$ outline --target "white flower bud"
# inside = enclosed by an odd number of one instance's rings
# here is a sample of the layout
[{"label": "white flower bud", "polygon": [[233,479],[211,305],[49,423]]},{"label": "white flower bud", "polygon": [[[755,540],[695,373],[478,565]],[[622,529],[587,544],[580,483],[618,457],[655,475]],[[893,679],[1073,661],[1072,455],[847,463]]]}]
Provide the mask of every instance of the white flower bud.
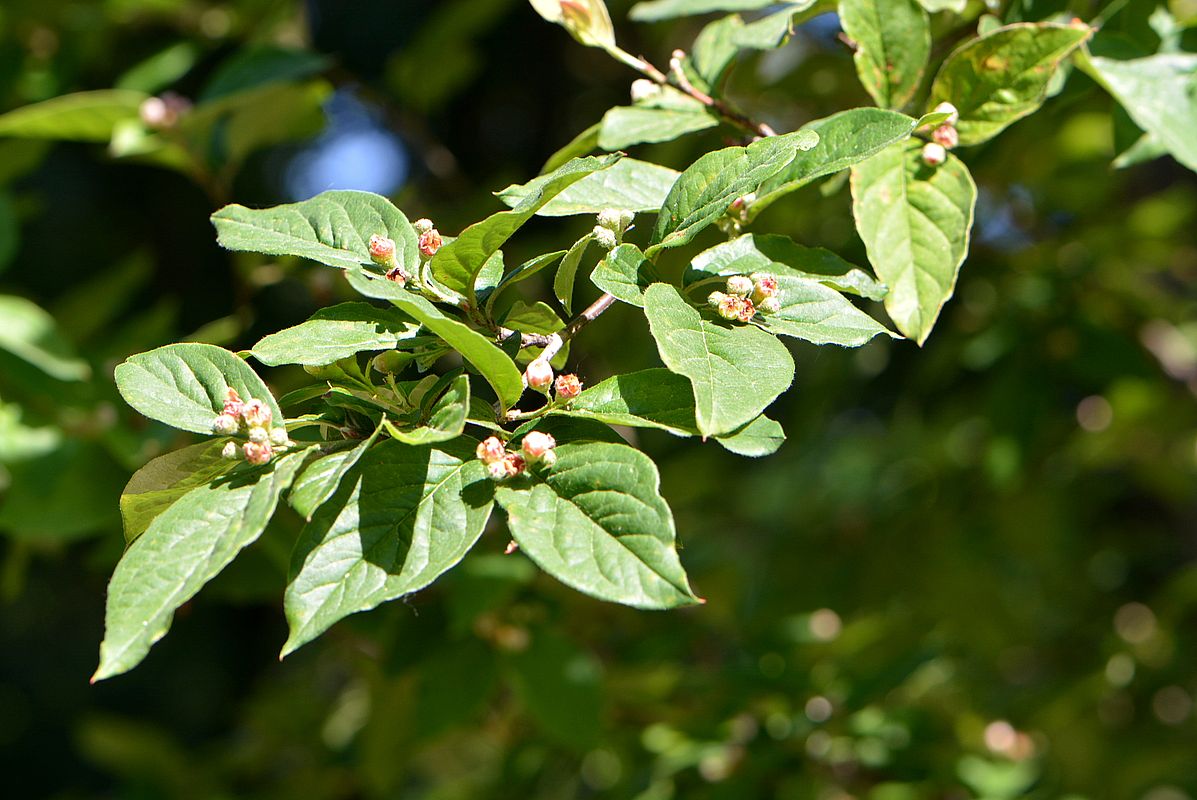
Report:
[{"label": "white flower bud", "polygon": [[635,212],[630,209],[624,209],[620,211],[620,228],[623,232],[627,230],[634,220],[635,216]]},{"label": "white flower bud", "polygon": [[266,429],[261,427],[254,427],[249,429],[248,434],[249,441],[258,444],[264,444],[270,441],[270,435]]},{"label": "white flower bud", "polygon": [[286,447],[290,445],[290,441],[287,432],[285,428],[273,428],[269,434],[269,440],[272,445],[276,447]]},{"label": "white flower bud", "polygon": [[656,97],[661,93],[661,87],[653,81],[641,78],[634,81],[631,85],[630,93],[632,102],[637,103],[643,102]]},{"label": "white flower bud", "polygon": [[542,467],[546,469],[552,469],[557,462],[557,455],[555,450],[548,450],[540,458],[539,462]]},{"label": "white flower bud", "polygon": [[728,293],[741,297],[745,297],[753,291],[753,282],[751,278],[743,275],[730,276],[727,280],[727,289]]},{"label": "white flower bud", "polygon": [[613,208],[607,208],[599,212],[596,220],[598,226],[617,232],[622,231],[621,219],[622,213],[619,209]]},{"label": "white flower bud", "polygon": [[781,308],[780,300],[776,296],[772,296],[763,299],[757,306],[757,310],[764,314],[774,314],[779,312]]},{"label": "white flower bud", "polygon": [[222,457],[227,460],[232,460],[239,459],[241,455],[241,451],[235,442],[230,441],[225,444],[222,450]]},{"label": "white flower bud", "polygon": [[957,125],[959,118],[959,113],[957,108],[952,103],[944,101],[937,105],[933,111],[936,113],[947,113],[949,116],[944,124],[951,126]]},{"label": "white flower bud", "polygon": [[538,358],[529,363],[525,371],[525,377],[529,387],[541,392],[547,392],[554,379],[554,371],[548,361]]},{"label": "white flower bud", "polygon": [[604,249],[608,250],[612,250],[618,245],[618,241],[616,233],[608,228],[604,227],[600,225],[596,225],[592,232],[595,242]]},{"label": "white flower bud", "polygon": [[922,151],[922,158],[925,164],[929,166],[938,166],[944,163],[947,153],[946,149],[940,144],[936,142],[928,142],[924,147]]},{"label": "white flower bud", "polygon": [[423,234],[429,232],[435,227],[432,221],[426,218],[417,219],[413,224],[413,228],[416,230],[417,234]]},{"label": "white flower bud", "polygon": [[256,399],[252,399],[245,402],[242,409],[242,416],[246,424],[251,427],[264,427],[269,426],[272,418],[272,413],[271,408],[262,401]]},{"label": "white flower bud", "polygon": [[240,423],[236,417],[230,414],[222,413],[215,418],[212,427],[213,433],[219,435],[233,435],[237,433],[240,427]]},{"label": "white flower bud", "polygon": [[506,455],[506,450],[502,441],[495,436],[491,436],[477,445],[476,452],[477,457],[488,465],[497,462],[501,462]]},{"label": "white flower bud", "polygon": [[539,431],[532,431],[527,434],[522,441],[521,448],[525,456],[530,460],[535,461],[540,459],[548,452],[552,451],[556,444],[554,437],[550,434]]}]

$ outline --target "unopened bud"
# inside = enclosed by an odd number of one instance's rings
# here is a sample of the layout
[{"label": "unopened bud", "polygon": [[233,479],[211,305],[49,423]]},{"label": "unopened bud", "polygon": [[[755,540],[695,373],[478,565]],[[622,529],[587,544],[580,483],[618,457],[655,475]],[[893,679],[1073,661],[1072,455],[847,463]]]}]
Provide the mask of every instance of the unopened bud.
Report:
[{"label": "unopened bud", "polygon": [[251,464],[256,465],[261,465],[269,462],[273,454],[271,446],[267,443],[256,443],[251,441],[244,444],[242,449],[246,460]]},{"label": "unopened bud", "polygon": [[369,239],[368,248],[371,259],[377,264],[382,265],[388,265],[393,263],[396,250],[396,245],[393,239],[381,235],[375,234]]},{"label": "unopened bud", "polygon": [[955,126],[959,120],[959,114],[958,109],[951,103],[946,101],[938,104],[933,110],[936,113],[945,113],[949,115],[944,124],[951,126]]},{"label": "unopened bud", "polygon": [[150,128],[159,129],[166,129],[175,127],[182,116],[191,110],[192,102],[177,93],[167,92],[160,96],[147,98],[140,106],[138,113],[143,124]]},{"label": "unopened bud", "polygon": [[397,284],[401,287],[405,286],[408,280],[408,276],[405,270],[398,266],[396,266],[388,271],[385,276],[389,280]]},{"label": "unopened bud", "polygon": [[259,427],[251,427],[248,432],[247,437],[250,442],[260,444],[268,443],[270,440],[270,434],[265,428]]},{"label": "unopened bud", "polygon": [[489,465],[503,460],[506,454],[506,450],[502,441],[494,436],[492,436],[479,443],[476,449],[477,458]]},{"label": "unopened bud", "polygon": [[638,103],[657,97],[661,92],[661,87],[653,81],[641,78],[632,82],[630,92],[632,103]]},{"label": "unopened bud", "polygon": [[272,445],[276,447],[286,447],[291,445],[287,432],[285,428],[273,428],[269,434],[269,440]]},{"label": "unopened bud", "polygon": [[595,242],[602,248],[608,250],[614,249],[618,244],[618,239],[616,233],[610,229],[597,224],[592,232]]},{"label": "unopened bud", "polygon": [[621,230],[626,231],[635,219],[635,212],[630,209],[622,209],[620,212],[620,224]]},{"label": "unopened bud", "polygon": [[774,276],[769,274],[758,273],[749,276],[753,283],[753,287],[751,295],[752,301],[758,305],[766,299],[776,296],[779,289],[777,280]]},{"label": "unopened bud", "polygon": [[247,426],[252,427],[266,427],[270,425],[272,418],[272,412],[270,407],[260,400],[252,399],[244,403],[241,414]]},{"label": "unopened bud", "polygon": [[583,30],[589,27],[591,23],[591,18],[589,10],[583,3],[576,0],[560,0],[560,6],[564,22],[567,28]]},{"label": "unopened bud", "polygon": [[753,282],[751,278],[741,275],[728,277],[726,286],[728,293],[741,297],[746,296],[753,291]]},{"label": "unopened bud", "polygon": [[517,476],[524,470],[525,464],[523,457],[515,453],[507,453],[502,459],[487,464],[487,469],[490,479],[497,481],[502,481]]},{"label": "unopened bud", "polygon": [[925,164],[929,166],[939,166],[945,162],[947,154],[945,148],[940,144],[936,142],[928,142],[924,147],[922,151],[922,158]]},{"label": "unopened bud", "polygon": [[610,230],[618,232],[622,232],[622,225],[621,223],[622,213],[619,209],[613,208],[607,208],[599,212],[597,216],[597,225]]},{"label": "unopened bud", "polygon": [[525,371],[525,376],[528,386],[543,393],[547,391],[554,379],[554,373],[552,367],[547,360],[538,358],[529,363]]},{"label": "unopened bud", "polygon": [[222,413],[235,417],[240,418],[243,412],[244,404],[236,390],[231,386],[227,388],[225,400]]},{"label": "unopened bud", "polygon": [[720,307],[728,296],[726,293],[719,291],[713,291],[708,296],[707,301],[709,306],[716,309]]},{"label": "unopened bud", "polygon": [[555,450],[549,450],[541,457],[539,462],[543,469],[552,469],[557,462],[557,454]]},{"label": "unopened bud", "polygon": [[942,146],[947,150],[955,149],[959,142],[959,135],[956,128],[948,124],[944,124],[935,129],[932,135],[932,140]]},{"label": "unopened bud", "polygon": [[761,313],[766,314],[774,314],[779,312],[781,308],[780,300],[775,296],[763,298],[757,306],[757,310]]},{"label": "unopened bud", "polygon": [[431,220],[427,218],[423,218],[416,220],[413,224],[413,228],[416,230],[417,234],[423,234],[433,230],[435,226]]},{"label": "unopened bud", "polygon": [[503,481],[508,477],[507,468],[503,460],[488,462],[486,466],[489,478],[495,481]]},{"label": "unopened bud", "polygon": [[442,237],[437,230],[434,228],[425,232],[420,235],[418,244],[420,252],[424,257],[429,258],[433,257],[439,250],[443,243]]},{"label": "unopened bud", "polygon": [[558,398],[566,400],[572,399],[578,396],[582,389],[582,383],[576,374],[563,374],[557,377],[555,383],[555,390]]},{"label": "unopened bud", "polygon": [[240,427],[239,421],[235,416],[226,413],[222,413],[215,418],[212,427],[213,433],[219,435],[232,435],[237,433]]},{"label": "unopened bud", "polygon": [[756,313],[756,309],[752,301],[747,298],[742,298],[739,308],[739,314],[738,319],[742,322],[748,323]]},{"label": "unopened bud", "polygon": [[741,307],[745,299],[737,296],[725,294],[720,300],[717,306],[717,313],[724,319],[729,321],[739,319],[741,314]]},{"label": "unopened bud", "polygon": [[235,442],[230,441],[225,444],[222,450],[222,457],[227,460],[232,460],[239,459],[241,455],[241,450]]},{"label": "unopened bud", "polygon": [[522,442],[521,448],[525,456],[532,461],[537,461],[546,453],[552,450],[556,445],[554,437],[550,434],[539,431],[532,431],[525,436]]}]

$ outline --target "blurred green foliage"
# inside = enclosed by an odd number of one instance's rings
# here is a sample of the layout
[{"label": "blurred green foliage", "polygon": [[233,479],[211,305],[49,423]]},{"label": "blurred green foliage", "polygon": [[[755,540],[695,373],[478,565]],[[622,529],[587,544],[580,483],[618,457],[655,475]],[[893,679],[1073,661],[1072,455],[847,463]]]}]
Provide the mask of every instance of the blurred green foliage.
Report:
[{"label": "blurred green foliage", "polygon": [[[1138,134],[1079,70],[1045,109],[966,157],[982,191],[977,234],[956,295],[927,346],[877,341],[857,352],[797,347],[798,385],[775,410],[790,439],[778,455],[756,463],[649,431],[636,442],[658,460],[703,608],[655,615],[593,602],[541,577],[494,532],[457,572],[421,595],[347,621],[281,665],[273,657],[286,632],[278,602],[299,520],[286,515],[177,620],[172,633],[138,671],[103,686],[87,686],[101,632],[104,582],[123,547],[116,498],[132,469],[185,440],[127,411],[112,388],[111,367],[129,354],[182,338],[239,348],[347,294],[326,271],[219,252],[206,217],[219,202],[283,202],[289,174],[310,152],[311,119],[280,126],[278,135],[214,153],[107,152],[104,145],[0,138],[0,336],[35,345],[0,349],[0,762],[8,796],[70,798],[665,798],[1175,800],[1197,796],[1197,567],[1197,178],[1167,157],[1116,171],[1108,165]],[[622,99],[632,76],[541,22],[517,0],[315,0],[304,5],[278,0],[7,0],[0,9],[0,111],[86,89],[186,95],[263,90],[241,82],[274,66],[269,91],[357,97],[403,141],[410,167],[396,201],[448,231],[498,206],[488,191],[528,179],[548,155]],[[786,48],[740,65],[731,93],[783,130],[867,99],[831,26],[814,20]],[[762,225],[864,262],[843,188],[807,187],[770,208]],[[618,307],[574,348],[584,380],[655,363],[650,341],[633,311]],[[1170,2],[1176,29],[1162,29],[1155,2],[1112,2],[1105,27],[1144,52],[1191,47],[1193,4]],[[627,26],[626,3],[611,3],[626,49],[659,57],[694,38],[698,21]],[[996,10],[1008,20],[1100,12],[1085,2],[1017,0]],[[645,158],[680,168],[712,142],[699,138],[646,148]],[[560,240],[561,221],[539,221],[514,264]],[[281,369],[266,376],[283,391],[298,379]],[[275,58],[302,49],[323,58]]]}]

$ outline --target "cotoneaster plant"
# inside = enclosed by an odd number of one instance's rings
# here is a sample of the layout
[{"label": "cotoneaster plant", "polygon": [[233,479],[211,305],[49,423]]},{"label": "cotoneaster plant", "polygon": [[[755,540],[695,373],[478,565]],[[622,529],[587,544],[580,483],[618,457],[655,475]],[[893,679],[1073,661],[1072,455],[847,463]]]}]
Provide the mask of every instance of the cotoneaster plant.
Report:
[{"label": "cotoneaster plant", "polygon": [[[507,207],[449,237],[428,220],[411,221],[384,197],[349,191],[328,192],[303,202],[263,209],[229,205],[212,216],[220,244],[231,250],[302,258],[339,271],[362,299],[325,308],[300,325],[267,336],[243,354],[204,344],[174,344],[131,357],[115,369],[117,385],[128,404],[151,419],[203,436],[201,442],[150,461],[133,477],[120,501],[128,546],[108,586],[106,631],[94,680],[131,670],[168,630],[174,611],[258,538],[283,502],[307,520],[295,547],[283,603],[291,632],[281,651],[289,654],[346,616],[423,589],[459,562],[481,537],[497,505],[505,512],[511,545],[567,585],[596,598],[649,610],[700,604],[678,557],[675,526],[651,459],[625,442],[611,426],[657,428],[751,457],[769,456],[785,440],[781,426],[764,412],[793,383],[795,364],[781,337],[856,348],[881,335],[924,343],[952,292],[968,247],[977,192],[957,149],[981,144],[1038,108],[1066,75],[1059,67],[1081,52],[1093,29],[1077,21],[993,24],[958,46],[932,71],[931,13],[915,0],[764,1],[657,0],[634,7],[634,20],[769,8],[749,21],[734,13],[707,24],[688,51],[675,50],[664,70],[619,48],[602,0],[531,0],[538,14],[638,72],[630,105],[614,108],[550,159],[540,177],[497,193]],[[783,134],[745,115],[723,97],[722,86],[740,51],[778,48],[808,18],[837,9],[859,76],[877,107],[849,109]],[[775,200],[820,178],[848,172],[854,216],[873,274],[780,234],[750,231],[755,218]],[[642,310],[663,366],[613,375],[587,387],[571,372],[566,349],[615,302]],[[508,269],[500,248],[536,216],[593,215],[594,229],[568,246]],[[704,155],[680,172],[625,156],[622,150],[722,125],[742,142]],[[665,251],[689,247],[711,225],[727,232],[728,241],[690,256],[680,281],[662,281],[654,265]],[[303,365],[312,384],[276,399],[248,361],[268,366]],[[550,268],[554,303],[521,301],[511,287]],[[588,278],[601,293],[588,307],[575,309],[575,284]],[[883,303],[893,330],[857,304]],[[438,372],[452,354],[462,366]]]}]

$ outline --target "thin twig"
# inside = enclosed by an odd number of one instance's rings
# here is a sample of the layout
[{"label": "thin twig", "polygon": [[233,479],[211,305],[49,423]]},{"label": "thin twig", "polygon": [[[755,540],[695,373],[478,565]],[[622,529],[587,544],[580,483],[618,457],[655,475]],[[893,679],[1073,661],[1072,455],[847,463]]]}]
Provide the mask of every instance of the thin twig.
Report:
[{"label": "thin twig", "polygon": [[729,107],[726,103],[703,92],[693,85],[685,74],[683,63],[685,52],[679,49],[673,51],[670,61],[670,69],[676,86],[689,96],[711,109],[728,121],[760,137],[777,136],[776,131],[766,124],[755,122],[739,112]]}]

